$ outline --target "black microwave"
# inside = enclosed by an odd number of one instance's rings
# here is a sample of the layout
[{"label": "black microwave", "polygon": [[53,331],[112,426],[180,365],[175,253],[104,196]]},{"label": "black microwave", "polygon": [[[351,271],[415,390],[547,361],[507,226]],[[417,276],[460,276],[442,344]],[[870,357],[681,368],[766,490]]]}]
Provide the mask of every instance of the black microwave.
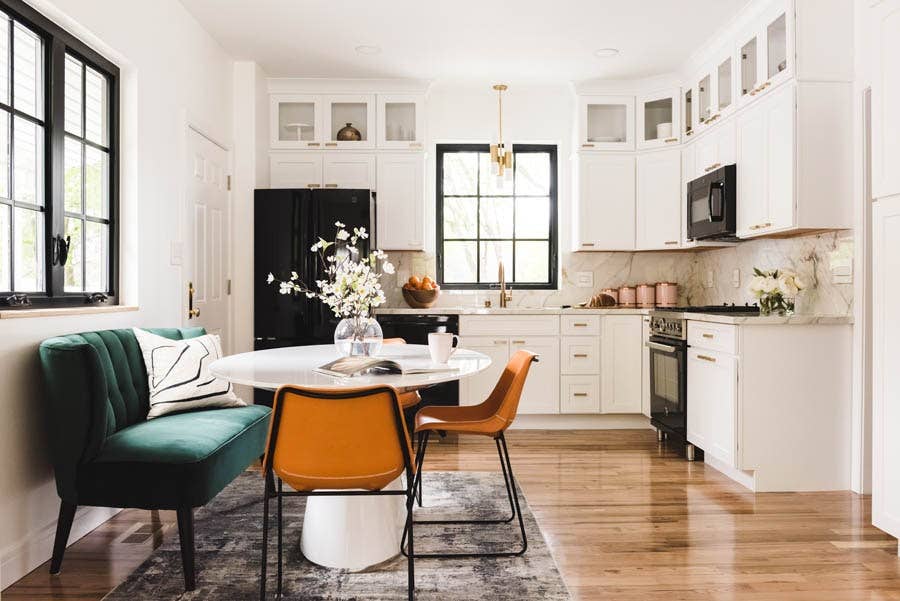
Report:
[{"label": "black microwave", "polygon": [[721,167],[687,183],[687,238],[697,240],[736,240],[736,164]]}]

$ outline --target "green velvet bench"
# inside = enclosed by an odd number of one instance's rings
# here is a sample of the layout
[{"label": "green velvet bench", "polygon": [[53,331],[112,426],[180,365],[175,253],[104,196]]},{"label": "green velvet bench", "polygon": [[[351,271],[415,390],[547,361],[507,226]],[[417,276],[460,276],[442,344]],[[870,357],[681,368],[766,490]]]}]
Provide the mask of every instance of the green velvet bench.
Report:
[{"label": "green velvet bench", "polygon": [[[77,505],[177,511],[185,589],[195,589],[193,509],[204,505],[264,453],[270,409],[262,406],[199,410],[145,420],[149,409],[148,380],[139,344],[130,328],[82,333],[48,339],[41,344],[39,350],[46,388],[52,456],[57,489],[61,502],[50,572],[59,573]],[[148,330],[158,335],[177,340],[206,334],[202,328]]]}]

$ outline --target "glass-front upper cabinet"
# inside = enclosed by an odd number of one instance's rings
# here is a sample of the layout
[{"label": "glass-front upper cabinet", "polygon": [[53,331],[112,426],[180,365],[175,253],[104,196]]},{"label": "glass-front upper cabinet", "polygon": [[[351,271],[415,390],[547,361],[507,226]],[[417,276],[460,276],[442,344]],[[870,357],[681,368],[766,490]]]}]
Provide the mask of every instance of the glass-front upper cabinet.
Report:
[{"label": "glass-front upper cabinet", "polygon": [[741,38],[738,56],[740,60],[740,102],[746,103],[792,76],[793,68],[793,17],[791,12],[787,11],[784,3],[775,3],[772,8],[761,16],[753,29],[747,30]]},{"label": "glass-front upper cabinet", "polygon": [[713,99],[711,79],[711,75],[707,73],[699,81],[696,87],[697,93],[697,105],[698,125],[706,125],[714,114],[715,108],[712,103]]},{"label": "glass-front upper cabinet", "polygon": [[647,148],[679,143],[681,130],[680,119],[681,113],[679,104],[681,96],[680,89],[673,89],[639,96],[637,100],[637,143],[639,148]]},{"label": "glass-front upper cabinet", "polygon": [[420,150],[424,148],[424,97],[417,95],[378,95],[378,107],[377,114],[378,138],[377,143],[379,148]]},{"label": "glass-front upper cabinet", "polygon": [[323,97],[324,126],[325,138],[322,146],[327,149],[342,148],[374,148],[377,136],[376,127],[376,95],[362,95],[342,94]]},{"label": "glass-front upper cabinet", "polygon": [[274,148],[308,148],[312,149],[321,148],[323,144],[323,119],[322,100],[320,96],[310,95],[293,95],[279,94],[270,96],[270,145]]},{"label": "glass-front upper cabinet", "polygon": [[684,135],[686,139],[694,134],[694,129],[693,127],[695,122],[694,109],[694,88],[689,88],[684,91],[683,96],[684,100],[683,105],[683,111]]},{"label": "glass-front upper cabinet", "polygon": [[730,54],[716,66],[715,91],[715,97],[717,108],[716,114],[720,117],[725,115],[733,110],[735,106],[734,97],[733,58]]},{"label": "glass-front upper cabinet", "polygon": [[634,134],[635,128],[635,120],[634,115],[635,101],[633,96],[579,96],[579,150],[633,150],[635,146]]}]

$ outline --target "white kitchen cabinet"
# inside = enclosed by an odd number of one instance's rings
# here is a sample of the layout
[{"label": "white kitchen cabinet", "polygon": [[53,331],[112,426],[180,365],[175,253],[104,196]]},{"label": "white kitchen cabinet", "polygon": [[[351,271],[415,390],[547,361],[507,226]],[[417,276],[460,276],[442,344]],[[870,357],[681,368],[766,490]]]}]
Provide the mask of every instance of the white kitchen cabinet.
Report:
[{"label": "white kitchen cabinet", "polygon": [[774,2],[748,27],[740,38],[738,50],[740,61],[740,102],[746,104],[792,77],[794,66],[794,14],[786,0],[779,0]]},{"label": "white kitchen cabinet", "polygon": [[376,198],[377,216],[377,244],[380,249],[389,250],[424,250],[424,212],[425,198],[424,181],[425,159],[423,153],[392,153],[378,155],[377,160]]},{"label": "white kitchen cabinet", "polygon": [[725,165],[734,164],[736,160],[736,132],[734,119],[718,124],[695,142],[695,151],[694,170],[688,181],[698,178]]},{"label": "white kitchen cabinet", "polygon": [[474,375],[460,380],[460,405],[476,405],[486,400],[498,381],[509,359],[509,339],[505,337],[477,336],[460,336],[460,347],[486,354],[491,360],[491,365],[485,370]]},{"label": "white kitchen cabinet", "polygon": [[872,308],[873,357],[872,386],[873,394],[872,417],[872,517],[874,525],[900,539],[900,437],[896,433],[895,427],[900,421],[900,371],[896,368],[900,363],[900,321],[896,309],[896,300],[900,291],[900,279],[896,278],[900,270],[900,195],[881,199],[874,203],[872,222],[873,287]]},{"label": "white kitchen cabinet", "polygon": [[688,351],[688,412],[687,437],[689,442],[699,447],[726,465],[736,468],[736,441],[737,373],[736,358],[732,355],[711,350],[691,347]]},{"label": "white kitchen cabinet", "polygon": [[321,149],[324,136],[323,121],[322,98],[317,95],[291,94],[272,94],[270,98],[269,114],[270,118],[270,144],[271,148],[294,149]]},{"label": "white kitchen cabinet", "polygon": [[641,409],[642,414],[649,418],[651,417],[651,400],[650,377],[650,351],[646,344],[649,340],[650,336],[650,326],[649,328],[650,318],[645,315],[642,319],[642,371],[641,382],[642,386]]},{"label": "white kitchen cabinet", "polygon": [[529,337],[515,337],[511,339],[509,349],[510,357],[520,350],[527,350],[539,355],[539,361],[532,364],[522,394],[518,410],[522,414],[556,414],[560,412],[559,393],[560,372],[559,347],[559,338],[546,336],[533,336]]},{"label": "white kitchen cabinet", "polygon": [[870,9],[874,33],[872,60],[872,194],[875,199],[900,194],[900,139],[900,0],[885,0]]},{"label": "white kitchen cabinet", "polygon": [[642,387],[641,383],[643,350],[642,337],[642,315],[606,315],[603,319],[603,329],[601,337],[601,409],[603,413],[640,413],[642,408]]},{"label": "white kitchen cabinet", "polygon": [[375,155],[370,153],[326,153],[323,158],[323,188],[356,189],[375,189],[376,176],[375,165],[376,167]]},{"label": "white kitchen cabinet", "polygon": [[323,157],[322,153],[295,152],[291,153],[270,153],[270,187],[275,188],[321,188],[323,181]]},{"label": "white kitchen cabinet", "polygon": [[595,375],[569,375],[560,377],[560,413],[567,414],[596,414],[600,412],[600,377]]},{"label": "white kitchen cabinet", "polygon": [[680,102],[681,94],[680,89],[673,89],[644,94],[638,97],[636,110],[637,118],[637,148],[651,148],[677,144],[680,139],[681,124],[680,119],[681,115]]},{"label": "white kitchen cabinet", "polygon": [[655,250],[676,249],[680,246],[681,236],[681,206],[684,202],[681,193],[681,153],[677,148],[642,154],[637,157],[636,244],[638,250]]},{"label": "white kitchen cabinet", "polygon": [[[323,148],[328,149],[338,149],[347,148],[358,149],[375,147],[376,136],[376,96],[372,94],[336,94],[322,97],[322,104],[324,115],[324,137]],[[347,141],[337,139],[338,132],[346,126],[350,126],[356,129],[360,134],[361,140]]]},{"label": "white kitchen cabinet", "polygon": [[378,137],[377,144],[379,148],[401,150],[420,150],[424,148],[424,96],[420,95],[398,94],[379,94],[377,98],[377,117]]},{"label": "white kitchen cabinet", "polygon": [[635,100],[634,96],[579,96],[579,139],[578,147],[582,150],[633,150],[635,146]]},{"label": "white kitchen cabinet", "polygon": [[579,184],[575,249],[588,251],[635,250],[635,158],[631,156],[579,153]]},{"label": "white kitchen cabinet", "polygon": [[561,338],[560,349],[560,356],[561,368],[560,373],[570,375],[600,374],[600,336],[565,336]]}]

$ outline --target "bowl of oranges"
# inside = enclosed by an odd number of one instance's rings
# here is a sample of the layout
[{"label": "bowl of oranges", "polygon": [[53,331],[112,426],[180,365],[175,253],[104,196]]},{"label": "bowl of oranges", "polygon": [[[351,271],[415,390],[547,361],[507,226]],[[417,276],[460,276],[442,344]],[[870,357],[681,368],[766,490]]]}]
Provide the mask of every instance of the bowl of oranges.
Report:
[{"label": "bowl of oranges", "polygon": [[435,304],[440,293],[440,286],[429,276],[420,277],[413,275],[408,280],[402,287],[402,292],[405,302],[412,308],[429,308]]}]

